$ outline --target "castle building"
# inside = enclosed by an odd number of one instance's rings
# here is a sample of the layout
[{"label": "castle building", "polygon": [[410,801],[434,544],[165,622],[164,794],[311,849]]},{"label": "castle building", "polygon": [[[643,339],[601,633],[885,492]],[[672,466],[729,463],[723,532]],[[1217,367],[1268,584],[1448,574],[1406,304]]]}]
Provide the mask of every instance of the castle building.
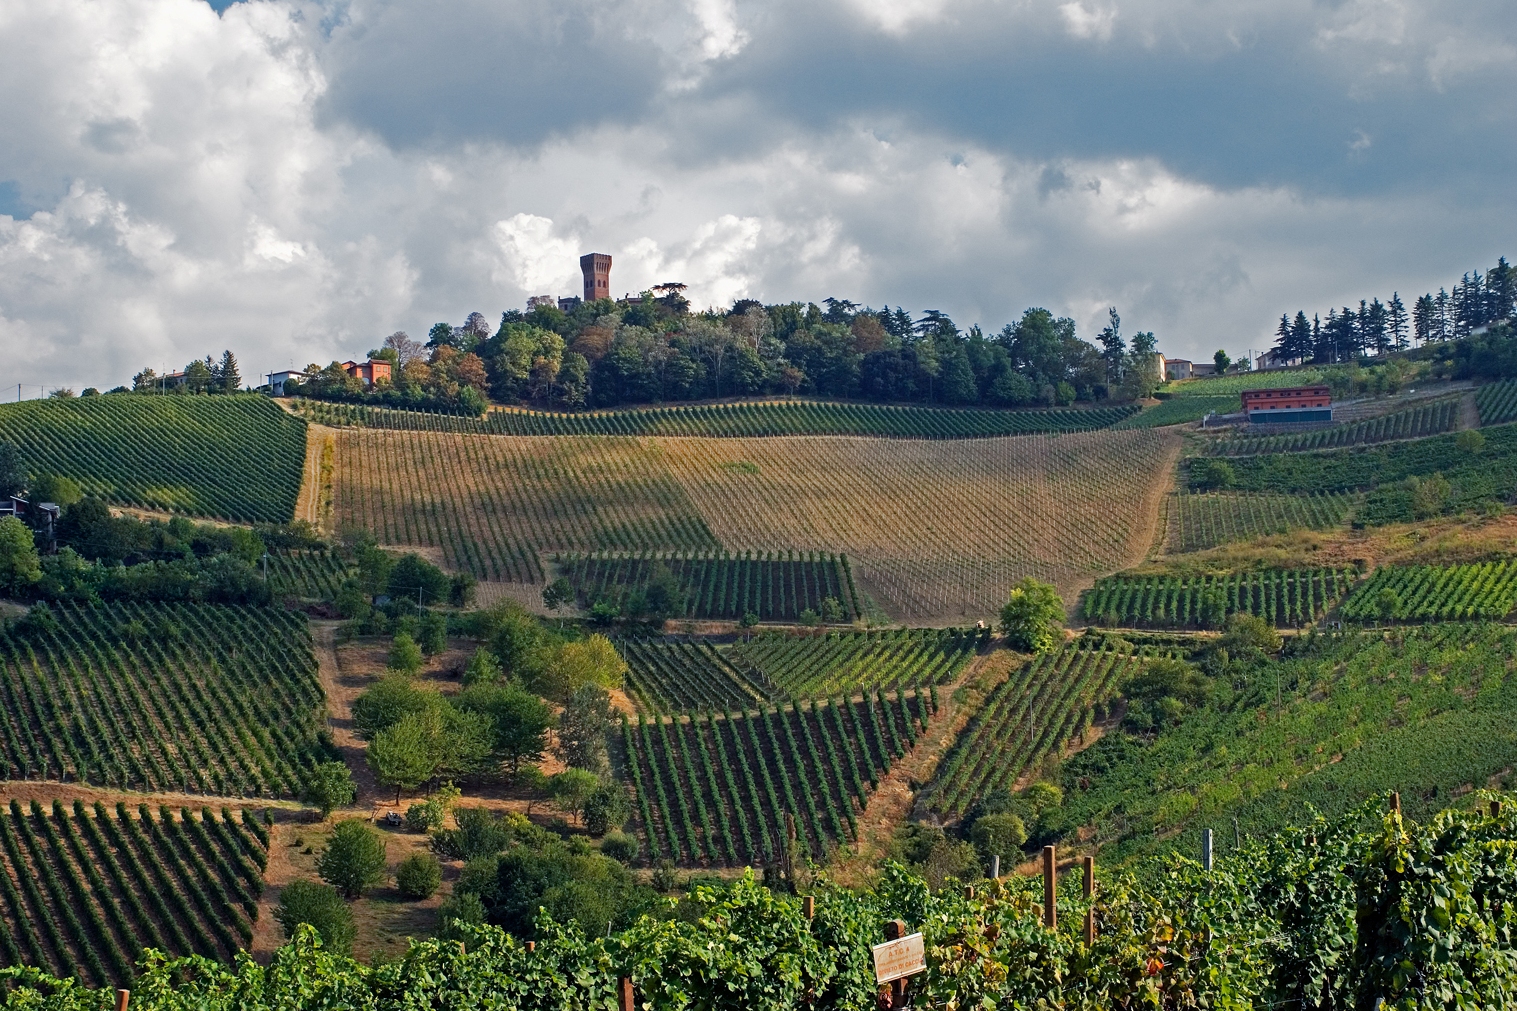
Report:
[{"label": "castle building", "polygon": [[584,285],[584,301],[588,302],[610,297],[609,275],[612,263],[612,255],[600,253],[589,253],[582,256],[579,261],[583,275]]}]

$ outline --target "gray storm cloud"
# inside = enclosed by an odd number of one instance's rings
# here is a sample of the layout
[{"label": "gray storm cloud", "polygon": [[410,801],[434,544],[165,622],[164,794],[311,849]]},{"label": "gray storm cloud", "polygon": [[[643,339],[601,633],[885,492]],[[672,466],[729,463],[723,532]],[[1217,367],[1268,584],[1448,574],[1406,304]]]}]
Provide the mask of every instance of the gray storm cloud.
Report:
[{"label": "gray storm cloud", "polygon": [[685,280],[697,305],[836,297],[947,311],[961,323],[997,327],[1034,304],[1074,316],[1090,334],[1109,303],[1176,355],[1265,347],[1280,312],[1434,288],[1507,252],[1517,213],[1507,175],[1514,160],[1517,31],[1502,4],[1081,2],[1005,4],[918,0],[539,2],[242,2],[216,12],[200,0],[7,0],[0,13],[0,382],[110,387],[145,365],[164,367],[231,347],[251,373],[364,352],[389,332],[523,305],[527,295],[576,291],[575,256],[591,248],[616,254],[616,293]]}]

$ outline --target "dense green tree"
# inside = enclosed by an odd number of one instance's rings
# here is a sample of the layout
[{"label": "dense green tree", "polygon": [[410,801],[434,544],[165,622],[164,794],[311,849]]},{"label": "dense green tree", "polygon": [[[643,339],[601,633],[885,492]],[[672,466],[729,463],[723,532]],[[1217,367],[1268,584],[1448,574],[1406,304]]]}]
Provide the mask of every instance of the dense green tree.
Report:
[{"label": "dense green tree", "polygon": [[318,807],[322,818],[329,816],[334,809],[352,804],[356,795],[356,786],[346,765],[339,761],[330,761],[319,764],[307,773],[301,795],[303,801]]},{"label": "dense green tree", "polygon": [[367,747],[366,758],[381,785],[395,788],[397,804],[402,791],[414,789],[436,772],[439,763],[432,731],[432,722],[427,719],[427,714],[411,714],[376,734]]},{"label": "dense green tree", "polygon": [[42,569],[32,532],[22,523],[14,517],[0,518],[0,594],[19,594],[27,592],[42,578]]},{"label": "dense green tree", "polygon": [[349,954],[356,932],[351,909],[333,887],[306,880],[295,880],[284,886],[280,892],[280,901],[273,914],[288,938],[293,937],[299,924],[310,924],[320,935],[324,948],[338,955]]},{"label": "dense green tree", "polygon": [[18,448],[12,443],[0,441],[0,500],[4,500],[25,490],[27,483],[27,471]]},{"label": "dense green tree", "polygon": [[237,360],[230,350],[225,350],[216,371],[216,378],[219,383],[219,392],[228,393],[235,393],[240,390],[242,383]]},{"label": "dense green tree", "polygon": [[427,711],[444,704],[437,692],[420,686],[403,674],[391,673],[371,685],[354,702],[352,709],[355,728],[362,739],[372,741],[379,732],[397,723],[406,716]]},{"label": "dense green tree", "polygon": [[548,783],[548,790],[556,805],[577,818],[584,812],[587,803],[601,785],[600,777],[593,772],[583,768],[571,767],[550,777]]},{"label": "dense green tree", "polygon": [[612,724],[613,711],[608,693],[597,684],[591,683],[582,686],[569,697],[559,718],[557,746],[560,755],[567,766],[599,773],[607,767],[606,748],[606,735]]},{"label": "dense green tree", "polygon": [[988,861],[992,856],[999,856],[1005,861],[1017,854],[1027,838],[1027,830],[1021,818],[1015,814],[1009,812],[981,816],[974,821],[970,831],[970,839],[984,860]]},{"label": "dense green tree", "polygon": [[554,723],[553,711],[543,700],[516,684],[477,684],[467,688],[458,696],[455,704],[462,710],[481,714],[489,719],[493,754],[497,759],[507,763],[513,773],[519,771],[522,762],[539,762],[546,751],[548,731]]},{"label": "dense green tree", "polygon": [[505,677],[500,664],[493,654],[487,649],[480,647],[475,652],[465,669],[462,680],[465,687],[491,685],[499,683]]},{"label": "dense green tree", "polygon": [[53,474],[45,473],[33,478],[28,489],[30,501],[41,503],[50,502],[66,509],[82,501],[83,493],[79,483],[69,478]]},{"label": "dense green tree", "polygon": [[1213,360],[1216,374],[1220,375],[1226,373],[1228,369],[1233,365],[1232,360],[1225,350],[1219,348],[1213,356]]},{"label": "dense green tree", "polygon": [[444,603],[449,599],[449,578],[442,570],[415,553],[406,553],[397,560],[389,571],[386,582],[387,592],[394,598],[403,597],[417,601],[418,605],[428,605]]},{"label": "dense green tree", "polygon": [[356,899],[366,889],[384,879],[386,865],[386,844],[378,832],[363,820],[351,819],[337,823],[327,842],[327,846],[317,859],[316,868],[318,875],[348,899]]},{"label": "dense green tree", "polygon": [[1007,604],[1002,607],[1000,619],[1001,631],[1011,648],[1034,653],[1049,652],[1062,642],[1062,630],[1066,612],[1063,602],[1052,585],[1027,577],[1013,587]]}]

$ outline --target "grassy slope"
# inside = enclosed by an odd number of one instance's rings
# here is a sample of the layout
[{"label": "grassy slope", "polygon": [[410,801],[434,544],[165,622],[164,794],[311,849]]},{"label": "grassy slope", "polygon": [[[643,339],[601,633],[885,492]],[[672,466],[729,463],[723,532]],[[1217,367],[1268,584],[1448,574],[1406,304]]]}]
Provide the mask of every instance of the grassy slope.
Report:
[{"label": "grassy slope", "polygon": [[1517,630],[1496,626],[1448,625],[1320,638],[1296,656],[1229,673],[1215,682],[1213,701],[1149,742],[1115,733],[1066,763],[1061,773],[1072,823],[1091,826],[1090,840],[1117,859],[1171,847],[1194,854],[1202,827],[1218,829],[1220,841],[1231,841],[1234,817],[1242,835],[1264,835],[1305,816],[1307,803],[1334,814],[1381,790],[1398,789],[1410,814],[1436,810],[1468,787],[1478,788],[1517,765],[1517,678],[1508,670],[1517,658]]},{"label": "grassy slope", "polygon": [[116,504],[242,521],[285,522],[292,517],[305,459],[305,423],[281,410],[265,397],[247,395],[208,397],[127,395],[51,400],[0,405],[0,439],[17,445],[30,471],[72,477],[87,492]]}]

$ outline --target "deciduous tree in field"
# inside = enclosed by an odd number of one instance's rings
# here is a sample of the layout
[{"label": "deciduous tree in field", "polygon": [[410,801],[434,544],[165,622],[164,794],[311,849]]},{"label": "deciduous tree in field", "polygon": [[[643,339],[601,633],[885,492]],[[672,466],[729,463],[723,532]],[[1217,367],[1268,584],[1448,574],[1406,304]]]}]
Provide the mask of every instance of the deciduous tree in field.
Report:
[{"label": "deciduous tree in field", "polygon": [[414,789],[433,775],[439,764],[428,729],[424,714],[413,714],[378,733],[370,743],[366,755],[368,763],[381,783],[395,788],[397,803],[402,791]]},{"label": "deciduous tree in field", "polygon": [[565,763],[573,767],[599,772],[607,764],[605,737],[611,723],[612,709],[608,693],[597,684],[586,684],[570,697],[560,718],[558,733],[558,750]]},{"label": "deciduous tree in field", "polygon": [[352,803],[356,795],[356,788],[350,772],[344,763],[337,761],[320,763],[307,777],[301,799],[319,808],[322,818],[326,818],[335,809]]},{"label": "deciduous tree in field", "polygon": [[385,843],[377,831],[362,820],[350,819],[337,824],[328,842],[327,848],[318,858],[316,868],[320,876],[347,898],[354,899],[360,896],[364,890],[382,880],[385,872]]},{"label": "deciduous tree in field", "polygon": [[1063,602],[1052,585],[1027,577],[1012,589],[1009,601],[1002,607],[1000,627],[1012,648],[1035,653],[1050,652],[1061,642],[1065,611]]}]

